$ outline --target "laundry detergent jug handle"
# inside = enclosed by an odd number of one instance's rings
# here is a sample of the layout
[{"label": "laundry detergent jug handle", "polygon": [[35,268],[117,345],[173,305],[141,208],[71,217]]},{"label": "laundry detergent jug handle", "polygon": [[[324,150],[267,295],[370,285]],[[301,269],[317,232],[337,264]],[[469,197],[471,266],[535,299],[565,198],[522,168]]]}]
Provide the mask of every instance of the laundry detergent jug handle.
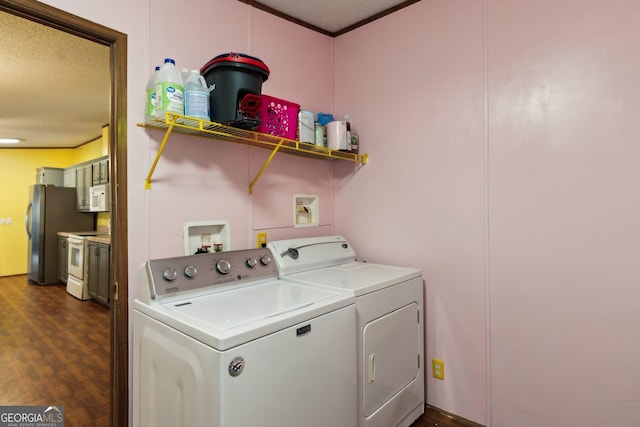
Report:
[{"label": "laundry detergent jug handle", "polygon": [[215,88],[215,84],[208,86],[204,77],[200,73],[199,75],[199,79],[203,88],[204,88],[209,92],[213,91]]}]

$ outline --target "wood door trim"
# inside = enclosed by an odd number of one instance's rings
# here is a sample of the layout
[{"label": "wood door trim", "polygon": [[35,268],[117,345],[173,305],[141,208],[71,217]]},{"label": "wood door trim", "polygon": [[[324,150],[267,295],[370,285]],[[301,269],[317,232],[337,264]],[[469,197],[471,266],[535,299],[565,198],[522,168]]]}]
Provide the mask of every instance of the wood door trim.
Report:
[{"label": "wood door trim", "polygon": [[126,103],[127,35],[61,10],[33,0],[0,0],[0,10],[110,47],[111,85],[111,112],[109,140],[112,195],[111,276],[110,291],[111,299],[111,425],[115,427],[127,426],[129,405],[128,380],[128,279],[127,216],[127,174]]}]

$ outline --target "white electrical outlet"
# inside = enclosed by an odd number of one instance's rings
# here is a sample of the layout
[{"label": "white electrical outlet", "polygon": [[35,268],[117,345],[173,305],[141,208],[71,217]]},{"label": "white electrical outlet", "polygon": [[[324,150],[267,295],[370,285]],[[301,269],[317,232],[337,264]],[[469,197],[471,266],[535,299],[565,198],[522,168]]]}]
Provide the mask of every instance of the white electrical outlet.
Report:
[{"label": "white electrical outlet", "polygon": [[12,218],[7,218],[7,224],[12,224]]},{"label": "white electrical outlet", "polygon": [[6,219],[4,218],[0,218],[0,225],[4,225],[6,223]]}]

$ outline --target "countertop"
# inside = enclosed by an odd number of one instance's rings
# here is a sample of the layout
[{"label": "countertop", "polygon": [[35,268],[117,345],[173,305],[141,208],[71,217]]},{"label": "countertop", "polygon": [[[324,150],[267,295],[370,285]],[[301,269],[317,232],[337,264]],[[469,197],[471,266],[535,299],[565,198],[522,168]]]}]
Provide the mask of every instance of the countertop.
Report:
[{"label": "countertop", "polygon": [[92,236],[88,236],[85,238],[89,241],[107,244],[110,244],[110,235],[108,234],[100,234],[98,235]]},{"label": "countertop", "polygon": [[61,231],[56,234],[62,237],[69,237],[69,235],[79,235],[84,236],[86,240],[106,244],[110,244],[110,236],[108,233],[104,233],[99,231]]},{"label": "countertop", "polygon": [[79,235],[86,235],[89,233],[97,234],[99,232],[89,230],[86,230],[82,231],[61,231],[57,232],[57,235],[63,237],[70,237],[68,236],[72,234]]}]

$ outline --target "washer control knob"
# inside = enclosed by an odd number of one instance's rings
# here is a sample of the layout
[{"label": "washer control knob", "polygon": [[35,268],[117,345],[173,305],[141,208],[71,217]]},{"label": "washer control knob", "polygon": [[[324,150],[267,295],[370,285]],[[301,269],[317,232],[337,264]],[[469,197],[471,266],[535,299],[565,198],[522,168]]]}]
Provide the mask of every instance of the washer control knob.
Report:
[{"label": "washer control knob", "polygon": [[222,274],[227,274],[229,273],[231,269],[231,265],[229,261],[225,260],[221,260],[217,262],[216,267],[217,271]]},{"label": "washer control knob", "polygon": [[195,266],[191,265],[188,266],[184,268],[184,275],[189,278],[194,278],[197,276],[198,272],[197,268]]},{"label": "washer control knob", "polygon": [[260,262],[263,266],[267,266],[271,262],[271,258],[267,255],[265,255],[261,257]]},{"label": "washer control knob", "polygon": [[177,271],[173,268],[166,268],[163,272],[163,278],[168,281],[172,281],[176,279],[177,277]]},{"label": "washer control knob", "polygon": [[253,257],[247,259],[246,263],[249,268],[253,268],[257,265],[258,261]]}]

